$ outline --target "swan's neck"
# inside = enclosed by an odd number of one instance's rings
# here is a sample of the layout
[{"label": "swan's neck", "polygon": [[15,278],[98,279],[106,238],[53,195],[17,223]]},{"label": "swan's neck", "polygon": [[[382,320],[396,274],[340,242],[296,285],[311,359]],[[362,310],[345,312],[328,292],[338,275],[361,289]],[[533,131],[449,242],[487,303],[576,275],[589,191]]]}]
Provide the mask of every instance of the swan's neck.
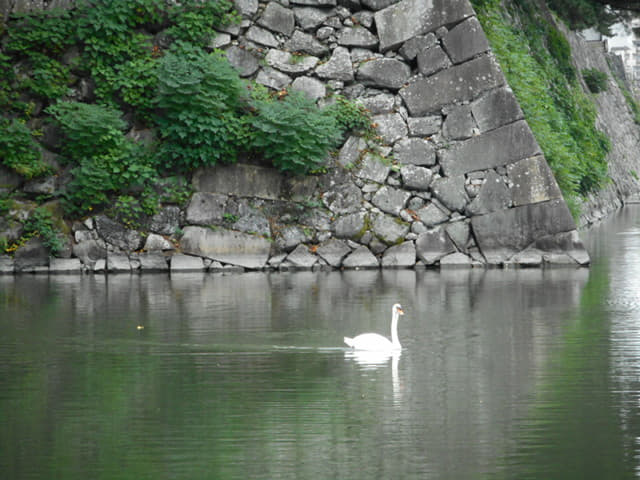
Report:
[{"label": "swan's neck", "polygon": [[398,313],[395,309],[392,314],[391,331],[391,337],[392,343],[395,347],[400,348],[401,346],[398,336],[398,317],[399,317]]}]

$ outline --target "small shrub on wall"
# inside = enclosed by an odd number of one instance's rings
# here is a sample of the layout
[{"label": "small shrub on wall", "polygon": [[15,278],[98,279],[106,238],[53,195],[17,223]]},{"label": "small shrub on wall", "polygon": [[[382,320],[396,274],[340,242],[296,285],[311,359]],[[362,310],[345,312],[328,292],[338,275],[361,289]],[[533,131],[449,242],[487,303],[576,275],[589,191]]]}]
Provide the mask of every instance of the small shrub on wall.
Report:
[{"label": "small shrub on wall", "polygon": [[608,86],[608,78],[607,74],[597,69],[582,69],[582,75],[585,82],[591,93],[596,94],[607,90]]}]

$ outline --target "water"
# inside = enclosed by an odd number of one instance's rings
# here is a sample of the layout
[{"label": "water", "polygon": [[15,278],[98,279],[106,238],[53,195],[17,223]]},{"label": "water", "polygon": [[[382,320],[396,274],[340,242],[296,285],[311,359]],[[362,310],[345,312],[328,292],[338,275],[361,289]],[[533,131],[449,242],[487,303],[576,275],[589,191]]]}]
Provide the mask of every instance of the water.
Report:
[{"label": "water", "polygon": [[[348,272],[223,275],[39,276],[0,277],[0,477],[10,479],[201,479],[455,479],[488,478],[575,479],[634,478],[640,476],[640,207],[630,207],[584,236],[594,261],[591,269]],[[389,357],[355,355],[342,347],[342,337],[373,330],[388,335],[391,304],[401,302],[406,313],[400,322],[401,355]]]}]

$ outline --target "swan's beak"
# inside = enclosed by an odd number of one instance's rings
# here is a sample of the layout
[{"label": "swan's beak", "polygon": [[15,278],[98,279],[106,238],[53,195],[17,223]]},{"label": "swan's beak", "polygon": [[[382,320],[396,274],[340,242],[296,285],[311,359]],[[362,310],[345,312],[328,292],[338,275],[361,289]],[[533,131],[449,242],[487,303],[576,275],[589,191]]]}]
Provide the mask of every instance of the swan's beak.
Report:
[{"label": "swan's beak", "polygon": [[397,311],[399,315],[404,315],[404,312],[402,308],[398,308]]}]

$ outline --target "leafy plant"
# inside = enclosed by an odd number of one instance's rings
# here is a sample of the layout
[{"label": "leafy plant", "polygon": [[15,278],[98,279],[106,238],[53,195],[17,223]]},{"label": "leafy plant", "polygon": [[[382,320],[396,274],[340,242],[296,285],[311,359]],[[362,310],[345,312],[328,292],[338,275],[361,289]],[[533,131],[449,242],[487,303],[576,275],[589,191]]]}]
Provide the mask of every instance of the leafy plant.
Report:
[{"label": "leafy plant", "polygon": [[49,250],[51,254],[55,256],[61,252],[64,246],[60,238],[60,231],[55,227],[55,223],[52,215],[50,211],[43,207],[38,207],[31,212],[24,224],[24,229],[23,238],[31,238],[36,236],[41,238],[45,247]]},{"label": "leafy plant", "polygon": [[357,132],[366,137],[371,137],[375,135],[375,130],[372,125],[370,112],[363,106],[357,103],[348,100],[341,96],[336,96],[334,104],[329,108],[340,128],[344,132],[348,132],[352,131]]},{"label": "leafy plant", "polygon": [[163,142],[159,150],[160,159],[170,168],[186,170],[222,162],[230,163],[236,161],[237,150],[244,144],[246,125],[241,110],[244,93],[243,82],[221,52],[208,53],[192,44],[177,41],[175,47],[161,59],[159,69],[157,105],[161,110],[156,119]]},{"label": "leafy plant", "polygon": [[254,103],[256,113],[252,121],[252,146],[260,150],[266,158],[272,161],[274,165],[284,171],[289,171],[296,174],[303,174],[322,166],[330,149],[336,147],[341,137],[341,128],[331,109],[318,109],[314,102],[299,92],[292,92],[280,99],[260,100]]},{"label": "leafy plant", "polygon": [[167,32],[169,36],[176,40],[184,41],[196,44],[205,44],[209,42],[214,32],[214,27],[235,23],[239,23],[240,18],[233,10],[233,4],[228,0],[203,1],[199,0],[185,0],[174,6],[169,15],[175,23],[169,28]]},{"label": "leafy plant", "polygon": [[608,86],[608,78],[607,74],[597,69],[583,69],[582,74],[583,78],[589,89],[592,93],[596,94],[607,90]]},{"label": "leafy plant", "polygon": [[40,150],[34,139],[31,131],[24,122],[16,119],[10,119],[0,118],[0,158],[3,164],[8,168],[28,179],[42,175],[49,171],[49,167],[43,162]]},{"label": "leafy plant", "polygon": [[6,51],[15,54],[30,56],[35,53],[42,55],[53,56],[59,55],[69,46],[76,42],[74,23],[71,11],[64,9],[51,9],[19,14],[12,14],[9,20]]}]

